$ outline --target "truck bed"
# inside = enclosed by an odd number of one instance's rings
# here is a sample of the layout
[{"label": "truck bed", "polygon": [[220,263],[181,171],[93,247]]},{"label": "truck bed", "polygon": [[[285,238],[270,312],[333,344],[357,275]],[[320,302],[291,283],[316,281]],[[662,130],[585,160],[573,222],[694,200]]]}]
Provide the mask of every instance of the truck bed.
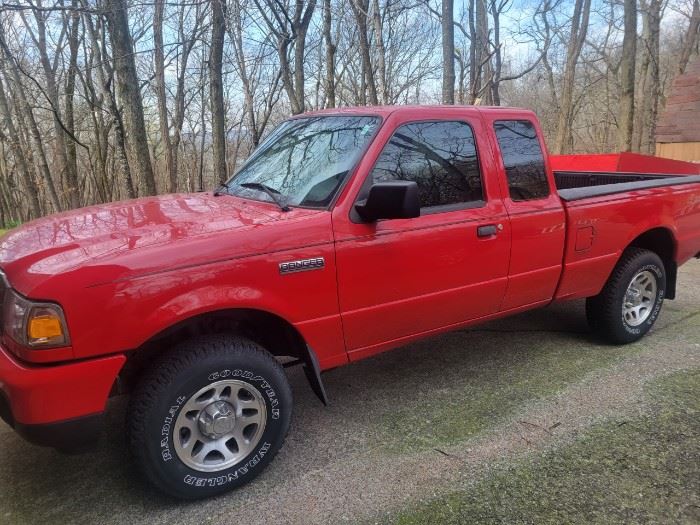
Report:
[{"label": "truck bed", "polygon": [[594,197],[602,196],[631,191],[670,186],[700,183],[700,175],[640,173],[602,172],[570,171],[553,171],[558,192],[561,198],[566,201],[574,201]]}]

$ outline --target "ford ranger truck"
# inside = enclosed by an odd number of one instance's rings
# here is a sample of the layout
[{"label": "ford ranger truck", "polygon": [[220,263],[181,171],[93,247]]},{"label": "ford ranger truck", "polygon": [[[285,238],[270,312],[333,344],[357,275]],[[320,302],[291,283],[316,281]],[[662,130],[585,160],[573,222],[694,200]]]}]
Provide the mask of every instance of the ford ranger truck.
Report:
[{"label": "ford ranger truck", "polygon": [[321,373],[424,337],[567,300],[586,298],[586,312],[592,331],[613,344],[634,343],[652,328],[666,299],[674,299],[678,267],[700,253],[700,178],[697,165],[644,157],[635,170],[601,169],[595,157],[549,158],[535,114],[521,109],[468,107],[375,107],[316,112],[293,117],[275,129],[234,176],[214,192],[157,196],[78,209],[29,222],[0,238],[1,298],[0,415],[29,441],[67,451],[80,450],[97,439],[109,396],[129,393],[125,432],[133,458],[151,483],[170,496],[192,500],[219,494],[249,482],[269,464],[282,445],[292,417],[292,393],[283,369],[302,365],[316,394],[326,403]]}]

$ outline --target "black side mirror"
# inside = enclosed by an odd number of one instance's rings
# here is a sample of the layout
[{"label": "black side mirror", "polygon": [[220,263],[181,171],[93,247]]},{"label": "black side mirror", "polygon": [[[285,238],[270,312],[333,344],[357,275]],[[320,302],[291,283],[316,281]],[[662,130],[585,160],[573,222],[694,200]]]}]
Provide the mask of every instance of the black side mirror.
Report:
[{"label": "black side mirror", "polygon": [[367,199],[356,204],[355,209],[364,222],[371,222],[381,219],[397,219],[414,218],[420,216],[420,204],[417,183],[410,181],[393,181],[391,182],[379,182],[371,186]]}]

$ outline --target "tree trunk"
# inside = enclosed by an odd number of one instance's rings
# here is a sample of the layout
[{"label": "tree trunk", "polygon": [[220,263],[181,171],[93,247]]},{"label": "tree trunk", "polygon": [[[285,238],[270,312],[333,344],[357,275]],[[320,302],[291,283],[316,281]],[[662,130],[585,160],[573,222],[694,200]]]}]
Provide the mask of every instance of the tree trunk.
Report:
[{"label": "tree trunk", "polygon": [[568,153],[572,151],[573,145],[572,127],[574,115],[573,111],[574,93],[576,74],[576,66],[587,34],[590,12],[591,0],[576,0],[571,25],[571,31],[567,49],[566,63],[561,85],[559,101],[559,111],[557,127],[553,151],[557,154]]},{"label": "tree trunk", "polygon": [[371,58],[370,49],[367,18],[368,16],[369,0],[351,0],[351,5],[357,24],[361,60],[362,64],[362,75],[364,82],[366,88],[362,90],[361,97],[362,104],[366,103],[366,96],[365,89],[369,92],[369,105],[378,105],[378,100],[376,86]]},{"label": "tree trunk", "polygon": [[688,28],[684,39],[679,62],[678,69],[679,75],[684,73],[692,53],[697,41],[700,29],[700,0],[694,0],[692,13]]},{"label": "tree trunk", "polygon": [[[45,13],[38,11],[34,11],[37,31],[37,45],[39,53],[39,60],[46,79],[46,88],[45,93],[51,107],[53,119],[53,124],[55,139],[55,152],[58,163],[57,170],[60,176],[65,178],[66,187],[64,189],[69,207],[74,208],[79,206],[77,175],[73,170],[73,165],[68,161],[65,133],[62,124],[60,110],[59,97],[54,70],[49,59],[47,50]],[[43,7],[40,0],[36,2],[38,7]]]},{"label": "tree trunk", "polygon": [[502,67],[502,54],[500,36],[500,4],[495,0],[491,0],[490,7],[493,23],[493,28],[494,64],[491,82],[491,101],[493,105],[500,106],[501,102],[500,95],[500,87]]},{"label": "tree trunk", "polygon": [[297,100],[297,108],[301,114],[305,111],[305,48],[307,32],[316,3],[316,0],[310,0],[305,12],[303,9],[303,0],[296,0],[296,7],[294,15],[294,34],[296,34],[294,52],[294,66],[295,92]]},{"label": "tree trunk", "polygon": [[620,79],[621,87],[618,120],[618,147],[620,151],[631,151],[632,138],[634,123],[634,104],[636,59],[637,21],[637,9],[636,0],[624,0],[624,31],[622,57],[620,65]]},{"label": "tree trunk", "polygon": [[154,52],[155,86],[159,117],[160,134],[163,145],[168,183],[168,191],[171,193],[177,192],[178,187],[177,172],[177,167],[174,162],[167,109],[167,102],[165,82],[165,72],[163,38],[163,20],[165,4],[165,0],[155,0],[155,4],[153,24]]},{"label": "tree trunk", "polygon": [[258,146],[260,137],[256,120],[255,105],[254,95],[251,86],[243,43],[243,33],[241,5],[237,2],[232,5],[232,17],[231,38],[233,45],[244,97],[244,112],[246,117],[248,130],[251,136],[251,141],[254,148]]},{"label": "tree trunk", "polygon": [[224,100],[222,73],[222,64],[225,28],[224,9],[224,0],[211,0],[212,16],[212,33],[208,67],[209,71],[210,93],[210,102],[212,126],[213,171],[217,180],[222,183],[227,180],[226,159],[226,146]]},{"label": "tree trunk", "polygon": [[454,0],[442,0],[442,16],[441,20],[442,32],[442,58],[443,68],[442,91],[442,104],[454,104],[455,80],[454,58],[455,54],[454,37],[454,21],[453,12]]},{"label": "tree trunk", "polygon": [[138,195],[134,185],[129,163],[126,145],[124,126],[114,93],[110,88],[114,77],[114,73],[107,54],[106,35],[95,27],[92,18],[88,15],[84,15],[83,20],[90,35],[91,47],[97,55],[96,60],[97,65],[96,69],[103,99],[107,101],[107,107],[111,115],[113,124],[115,128],[115,160],[117,179],[123,179],[124,187],[127,198],[134,198]]},{"label": "tree trunk", "polygon": [[5,41],[4,34],[0,30],[0,47],[4,56],[3,66],[2,69],[10,74],[15,85],[14,91],[18,98],[17,105],[22,112],[29,127],[33,145],[35,159],[39,164],[39,169],[45,181],[48,191],[51,204],[55,212],[61,212],[62,208],[50,170],[49,165],[43,145],[41,134],[32,110],[20,80],[19,72],[10,55],[9,50]]},{"label": "tree trunk", "polygon": [[642,45],[642,50],[640,54],[641,61],[639,66],[638,81],[636,92],[636,99],[635,120],[632,150],[647,153],[653,153],[655,148],[655,131],[660,91],[659,53],[660,47],[660,22],[663,0],[649,0],[648,2],[642,1],[640,10],[643,18],[643,33],[639,41]]},{"label": "tree trunk", "polygon": [[660,76],[660,33],[661,13],[663,0],[650,0],[649,25],[649,57],[648,76],[643,95],[643,100],[647,101],[646,111],[643,113],[644,117],[644,122],[641,146],[641,151],[646,153],[653,154],[655,150],[655,132],[658,113],[659,99],[661,95]]},{"label": "tree trunk", "polygon": [[336,46],[332,38],[332,21],[331,0],[324,0],[323,21],[323,34],[325,42],[325,69],[326,77],[325,81],[326,101],[326,107],[333,108],[336,106],[335,81],[335,60]]},{"label": "tree trunk", "polygon": [[129,161],[129,168],[142,187],[142,193],[149,195],[156,195],[156,188],[148,146],[148,139],[144,121],[143,106],[135,64],[133,47],[129,30],[126,0],[107,0],[106,5],[106,17],[108,24],[113,53],[114,69],[116,76],[116,91],[121,107],[121,118],[125,135],[125,140]]},{"label": "tree trunk", "polygon": [[[377,70],[376,77],[378,80],[377,97],[379,102],[383,104],[388,104],[390,99],[389,88],[387,81],[386,66],[386,59],[385,61],[386,52],[384,42],[382,16],[380,8],[379,0],[373,0],[373,17],[372,15],[377,61]],[[381,93],[381,100],[379,100],[379,93]]]},{"label": "tree trunk", "polygon": [[475,104],[478,94],[478,77],[481,69],[478,65],[478,59],[477,48],[475,44],[476,40],[475,9],[475,0],[469,0],[468,5],[469,38],[470,42],[469,51],[469,104]]},{"label": "tree trunk", "polygon": [[171,146],[172,154],[172,161],[177,171],[178,167],[178,159],[185,114],[185,80],[190,55],[193,48],[202,18],[201,12],[203,8],[200,6],[196,7],[195,23],[190,38],[185,38],[184,28],[185,20],[184,11],[180,10],[178,35],[183,44],[180,58],[175,97],[174,126],[174,135]]},{"label": "tree trunk", "polygon": [[482,104],[488,105],[492,104],[491,88],[492,76],[489,39],[488,14],[486,0],[476,0],[476,10],[475,14],[476,32],[476,39],[475,43],[477,60],[476,65],[477,69],[476,80],[476,85],[474,89],[475,99],[480,98]]},{"label": "tree trunk", "polygon": [[20,144],[19,135],[14,123],[2,83],[0,81],[0,115],[7,130],[9,135],[7,139],[10,145],[27,197],[31,217],[35,218],[41,216],[41,209],[36,190],[36,185],[33,179]]},{"label": "tree trunk", "polygon": [[71,4],[72,9],[70,13],[69,44],[70,54],[65,91],[65,102],[64,125],[68,136],[66,143],[67,163],[68,169],[66,173],[67,191],[70,201],[71,207],[78,207],[80,203],[80,185],[78,177],[76,141],[72,138],[75,136],[74,105],[75,82],[77,73],[77,62],[79,47],[79,32],[80,16],[77,10],[77,0],[73,0]]}]

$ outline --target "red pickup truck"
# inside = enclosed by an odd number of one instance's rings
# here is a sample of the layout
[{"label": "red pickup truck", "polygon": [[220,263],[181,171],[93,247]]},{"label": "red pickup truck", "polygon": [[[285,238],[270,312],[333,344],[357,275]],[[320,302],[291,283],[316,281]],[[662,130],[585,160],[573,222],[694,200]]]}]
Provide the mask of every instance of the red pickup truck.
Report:
[{"label": "red pickup truck", "polygon": [[[130,392],[125,433],[134,457],[153,485],[173,496],[190,499],[214,495],[251,481],[271,460],[285,439],[292,413],[292,394],[283,368],[302,365],[317,396],[327,402],[320,373],[422,337],[565,300],[587,298],[586,312],[592,329],[613,344],[637,341],[654,325],[664,300],[674,298],[678,266],[700,254],[700,176],[695,165],[643,157],[648,173],[596,169],[596,157],[548,158],[536,115],[523,109],[462,107],[386,107],[324,111],[293,117],[277,127],[228,183],[211,193],[169,195],[90,207],[36,220],[9,233],[0,240],[1,296],[0,415],[31,442],[76,451],[96,439],[109,396]],[[552,164],[565,165],[569,171],[552,171]]]}]

